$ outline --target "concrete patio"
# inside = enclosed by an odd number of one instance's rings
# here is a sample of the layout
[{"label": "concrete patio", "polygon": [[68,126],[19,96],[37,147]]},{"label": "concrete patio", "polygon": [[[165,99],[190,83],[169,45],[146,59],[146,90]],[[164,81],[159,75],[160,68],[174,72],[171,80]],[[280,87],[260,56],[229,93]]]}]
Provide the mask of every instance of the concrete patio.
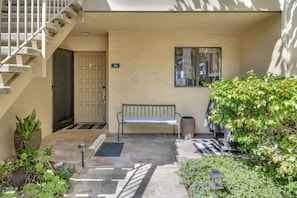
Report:
[{"label": "concrete patio", "polygon": [[[138,198],[142,197],[147,198],[161,198],[165,197],[178,198],[183,198],[188,197],[187,192],[179,177],[176,173],[178,169],[178,162],[185,159],[200,159],[202,156],[193,145],[192,140],[182,140],[178,141],[176,135],[158,134],[137,134],[123,135],[120,140],[124,145],[120,157],[100,157],[94,156],[95,152],[103,141],[108,142],[117,142],[117,136],[114,134],[109,134],[104,130],[81,130],[77,131],[69,130],[63,130],[43,138],[42,147],[52,147],[54,152],[52,156],[53,161],[58,162],[62,162],[75,165],[76,172],[71,179],[71,187],[66,197],[84,197],[127,198],[129,197]],[[84,168],[81,167],[82,163],[82,158],[78,145],[82,143],[86,144]]]}]

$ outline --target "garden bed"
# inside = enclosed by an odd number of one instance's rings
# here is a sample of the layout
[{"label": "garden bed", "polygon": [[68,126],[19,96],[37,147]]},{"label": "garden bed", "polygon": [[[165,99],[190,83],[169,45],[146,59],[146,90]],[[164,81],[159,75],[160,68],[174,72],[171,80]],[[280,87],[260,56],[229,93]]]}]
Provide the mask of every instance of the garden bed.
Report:
[{"label": "garden bed", "polygon": [[[270,198],[296,197],[297,193],[296,191],[297,187],[297,183],[295,182],[288,183],[285,185],[280,185],[275,182],[274,178],[264,176],[262,173],[257,171],[255,166],[250,164],[246,160],[238,159],[228,156],[208,156],[198,160],[188,160],[182,162],[178,173],[183,179],[185,185],[188,190],[190,195],[192,198],[205,197],[257,197]],[[208,172],[214,169],[219,170],[227,177],[223,179],[224,188],[221,190],[213,190],[211,180],[208,174]]]}]

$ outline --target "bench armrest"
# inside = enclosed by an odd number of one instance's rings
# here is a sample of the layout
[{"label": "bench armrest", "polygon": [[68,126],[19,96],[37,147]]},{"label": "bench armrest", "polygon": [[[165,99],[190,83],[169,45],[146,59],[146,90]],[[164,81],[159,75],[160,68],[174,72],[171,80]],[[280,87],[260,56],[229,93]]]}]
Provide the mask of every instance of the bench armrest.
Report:
[{"label": "bench armrest", "polygon": [[123,122],[120,121],[123,119],[120,119],[120,116],[123,116],[123,112],[121,111],[122,112],[118,112],[117,115],[117,119],[119,124]]},{"label": "bench armrest", "polygon": [[175,115],[179,116],[178,117],[179,120],[181,118],[181,114],[177,112],[175,112]]}]

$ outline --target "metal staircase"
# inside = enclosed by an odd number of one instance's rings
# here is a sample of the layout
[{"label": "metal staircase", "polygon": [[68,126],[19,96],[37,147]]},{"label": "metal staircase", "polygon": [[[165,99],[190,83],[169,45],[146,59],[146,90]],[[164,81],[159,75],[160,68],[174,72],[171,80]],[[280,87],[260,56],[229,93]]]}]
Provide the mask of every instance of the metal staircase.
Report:
[{"label": "metal staircase", "polygon": [[0,94],[10,94],[12,88],[11,84],[18,79],[17,77],[22,73],[30,71],[32,64],[37,61],[41,62],[40,76],[45,76],[45,65],[46,61],[52,54],[78,21],[79,15],[82,9],[78,0],[1,0],[0,6],[2,7],[0,15],[1,20],[0,35],[1,44],[0,53]]}]

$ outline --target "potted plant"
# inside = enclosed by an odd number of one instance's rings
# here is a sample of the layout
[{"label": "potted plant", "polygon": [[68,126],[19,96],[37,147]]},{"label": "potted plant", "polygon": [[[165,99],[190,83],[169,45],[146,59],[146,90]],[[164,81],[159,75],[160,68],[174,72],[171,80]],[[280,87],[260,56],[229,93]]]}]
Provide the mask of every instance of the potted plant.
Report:
[{"label": "potted plant", "polygon": [[32,148],[39,149],[41,144],[41,123],[40,121],[36,119],[36,113],[35,109],[34,109],[31,114],[24,118],[21,118],[17,116],[16,117],[17,122],[16,123],[16,129],[14,137],[14,142],[15,148],[17,151],[21,148],[31,147]]},{"label": "potted plant", "polygon": [[27,147],[23,147],[17,152],[13,152],[12,156],[8,159],[0,166],[0,197],[62,197],[67,191],[69,187],[69,182],[71,174],[67,169],[56,169],[52,166],[51,161],[52,148],[45,148],[43,152],[39,150],[33,148]]}]

